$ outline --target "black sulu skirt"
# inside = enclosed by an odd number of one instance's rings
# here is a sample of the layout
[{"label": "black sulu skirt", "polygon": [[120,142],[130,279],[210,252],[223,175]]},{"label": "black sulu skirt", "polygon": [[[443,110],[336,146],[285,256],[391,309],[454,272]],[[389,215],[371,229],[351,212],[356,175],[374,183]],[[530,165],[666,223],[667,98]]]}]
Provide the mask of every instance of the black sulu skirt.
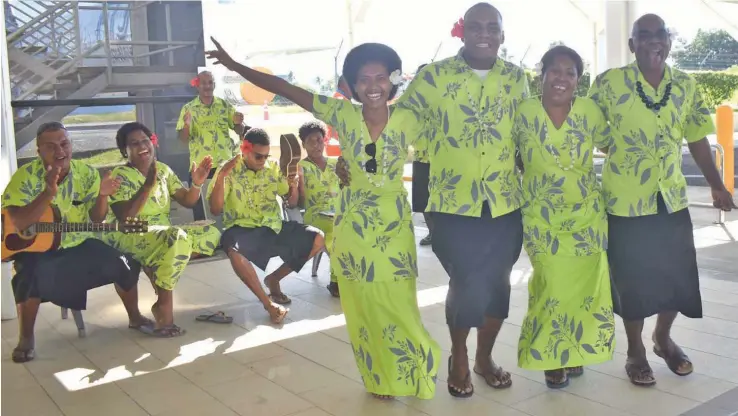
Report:
[{"label": "black sulu skirt", "polygon": [[413,164],[412,189],[412,212],[419,213],[425,212],[428,203],[429,195],[429,180],[430,164],[428,163],[414,161]]},{"label": "black sulu skirt", "polygon": [[609,215],[609,236],[608,255],[613,285],[614,311],[625,320],[640,320],[665,311],[676,311],[689,318],[702,318],[702,307],[692,223],[689,210],[685,209],[669,214],[660,193],[657,202],[659,212],[655,215],[636,217],[624,217]]}]

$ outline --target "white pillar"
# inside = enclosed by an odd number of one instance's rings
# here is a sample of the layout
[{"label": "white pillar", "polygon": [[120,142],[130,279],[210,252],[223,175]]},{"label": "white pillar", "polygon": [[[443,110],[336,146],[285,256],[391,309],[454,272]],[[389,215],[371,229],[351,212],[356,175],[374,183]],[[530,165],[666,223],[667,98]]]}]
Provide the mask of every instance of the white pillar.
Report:
[{"label": "white pillar", "polygon": [[[11,96],[9,70],[7,57],[8,55],[5,23],[4,8],[0,8],[0,58],[0,94],[0,129],[1,141],[0,152],[1,156],[0,169],[0,187],[4,190],[12,174],[17,168],[15,141],[12,110],[10,106]],[[11,263],[2,263],[0,278],[1,311],[0,318],[4,320],[17,318],[15,303],[11,285]]]},{"label": "white pillar", "polygon": [[605,61],[601,71],[624,66],[632,62],[634,58],[629,49],[628,40],[630,37],[633,24],[638,17],[637,12],[637,1],[614,1],[610,0],[605,2]]}]

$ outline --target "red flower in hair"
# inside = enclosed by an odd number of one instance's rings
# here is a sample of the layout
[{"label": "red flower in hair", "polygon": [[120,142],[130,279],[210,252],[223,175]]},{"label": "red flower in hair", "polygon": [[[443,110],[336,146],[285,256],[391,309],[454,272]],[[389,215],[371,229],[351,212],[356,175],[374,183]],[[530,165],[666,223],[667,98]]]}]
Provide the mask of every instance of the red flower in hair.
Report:
[{"label": "red flower in hair", "polygon": [[451,36],[456,38],[463,39],[464,35],[464,22],[463,18],[460,18],[458,22],[455,23],[451,32]]},{"label": "red flower in hair", "polygon": [[199,76],[195,76],[190,82],[190,85],[195,88],[199,87],[200,83],[200,81]]},{"label": "red flower in hair", "polygon": [[241,149],[242,154],[247,154],[252,152],[253,150],[253,144],[249,141],[244,139],[241,143],[240,149]]},{"label": "red flower in hair", "polygon": [[158,147],[158,136],[154,133],[152,133],[151,137],[150,135],[150,140],[155,147]]}]

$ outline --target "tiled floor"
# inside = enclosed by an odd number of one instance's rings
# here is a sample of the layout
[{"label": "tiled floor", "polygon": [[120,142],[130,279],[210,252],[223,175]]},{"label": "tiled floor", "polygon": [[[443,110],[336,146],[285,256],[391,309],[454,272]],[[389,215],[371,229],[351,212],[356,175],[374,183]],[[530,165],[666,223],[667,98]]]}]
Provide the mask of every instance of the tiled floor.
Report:
[{"label": "tiled floor", "polygon": [[[542,374],[516,368],[516,344],[527,301],[526,282],[530,269],[527,257],[519,260],[512,277],[514,286],[510,318],[500,334],[493,357],[513,374],[513,388],[495,392],[476,379],[476,395],[470,400],[454,400],[445,392],[445,369],[441,370],[436,398],[430,401],[404,399],[382,403],[365,394],[349,347],[338,300],[332,299],[324,288],[328,278],[326,259],[321,265],[320,278],[312,279],[308,271],[286,278],[283,290],[294,299],[288,321],[280,328],[272,327],[251,293],[237,279],[224,259],[189,266],[176,291],[177,323],[190,331],[183,338],[153,339],[128,329],[125,314],[111,287],[90,292],[89,308],[85,313],[88,338],[78,339],[73,320],[61,321],[58,308],[44,304],[37,325],[37,360],[22,366],[8,360],[17,335],[17,321],[2,322],[2,413],[15,416],[78,415],[112,416],[163,415],[335,416],[383,415],[497,415],[501,416],[548,415],[730,415],[738,409],[738,214],[731,214],[725,227],[712,226],[713,210],[693,209],[700,262],[705,316],[702,320],[677,319],[674,336],[695,363],[696,373],[683,379],[672,374],[656,356],[649,356],[659,382],[655,388],[641,389],[628,384],[624,371],[624,333],[619,323],[617,351],[614,361],[593,367],[564,391],[549,391],[542,382]],[[442,312],[448,279],[429,248],[419,248],[419,299],[425,324],[447,353],[450,346]],[[222,310],[236,318],[232,326],[194,322],[197,313]],[[151,287],[143,279],[140,285],[142,310],[154,301]],[[643,338],[647,340],[655,322],[648,320]],[[426,233],[419,227],[418,240]],[[698,197],[705,193],[691,190]]]}]

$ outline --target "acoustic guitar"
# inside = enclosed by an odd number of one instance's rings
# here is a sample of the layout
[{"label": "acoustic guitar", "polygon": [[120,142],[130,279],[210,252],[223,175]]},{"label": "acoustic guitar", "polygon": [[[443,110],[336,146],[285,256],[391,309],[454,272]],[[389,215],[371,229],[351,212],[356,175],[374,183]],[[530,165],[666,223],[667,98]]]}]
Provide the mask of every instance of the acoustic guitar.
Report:
[{"label": "acoustic guitar", "polygon": [[122,223],[98,223],[86,222],[82,223],[62,222],[60,212],[56,206],[50,205],[44,212],[38,221],[24,230],[18,230],[14,224],[7,209],[2,209],[2,233],[1,258],[3,262],[9,261],[17,254],[23,252],[33,252],[37,253],[56,250],[60,245],[63,233],[74,232],[105,232],[142,233],[148,231],[148,222],[135,219],[128,219]]},{"label": "acoustic guitar", "polygon": [[283,175],[288,178],[294,177],[298,172],[298,164],[301,158],[302,152],[302,148],[297,138],[294,134],[285,134],[280,136],[280,168]]}]

